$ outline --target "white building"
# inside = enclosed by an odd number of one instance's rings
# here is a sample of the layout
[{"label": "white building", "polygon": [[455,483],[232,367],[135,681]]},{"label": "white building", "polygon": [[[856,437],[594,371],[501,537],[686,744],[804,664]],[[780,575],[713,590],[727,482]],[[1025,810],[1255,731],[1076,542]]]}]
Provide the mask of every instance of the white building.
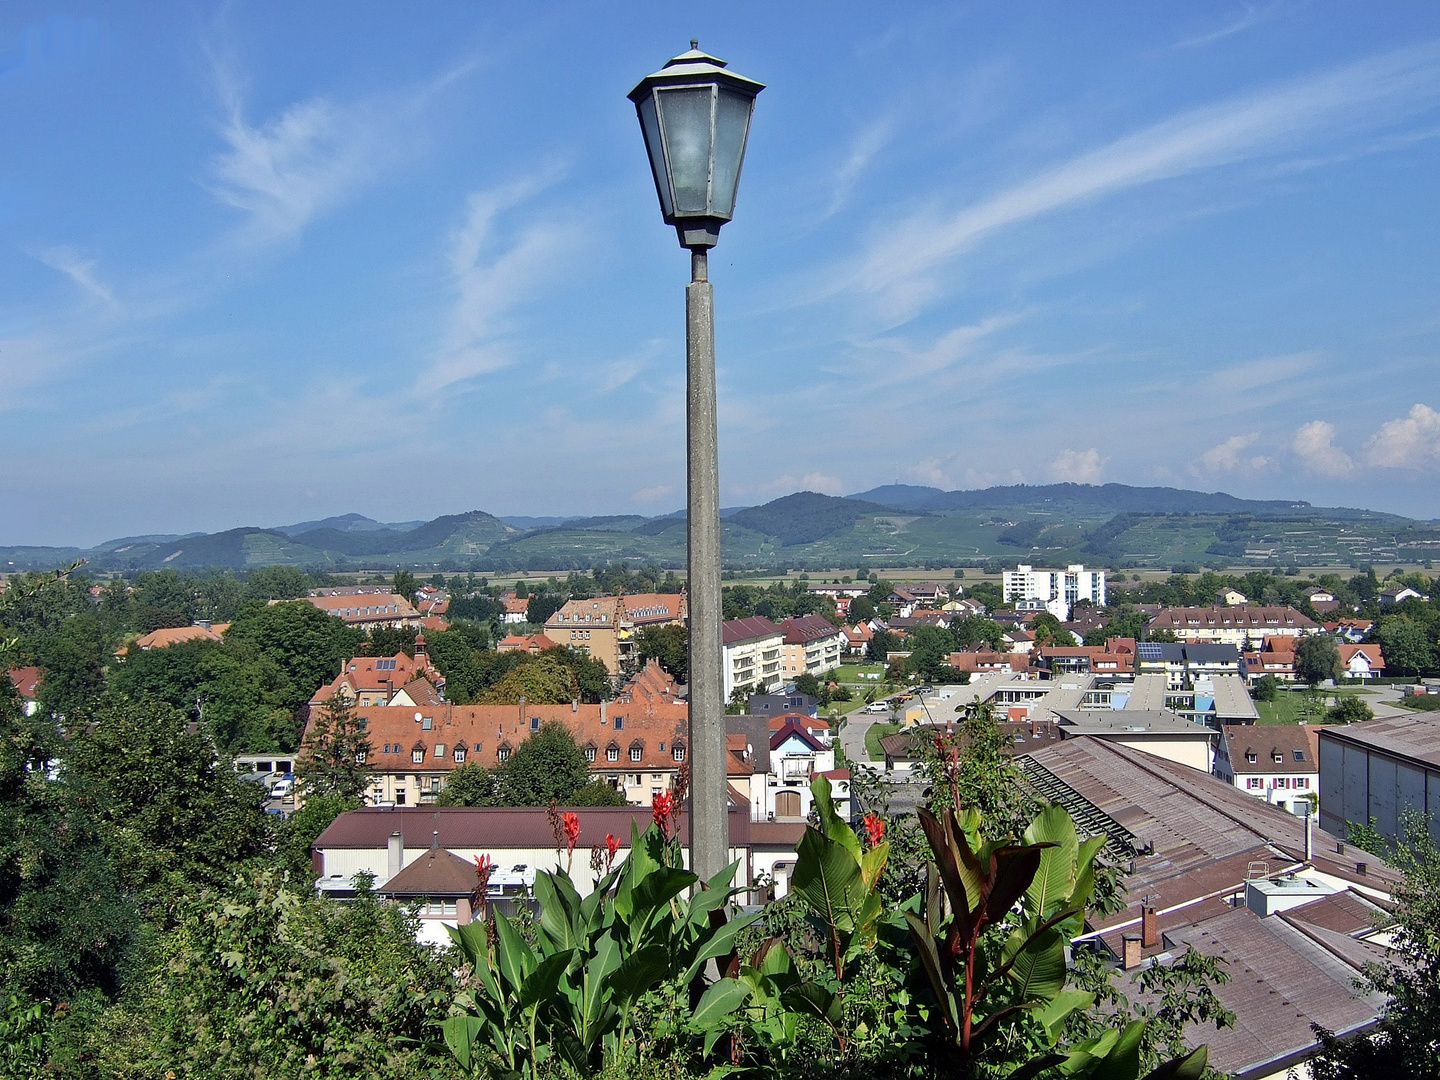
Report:
[{"label": "white building", "polygon": [[811,781],[818,775],[824,775],[830,780],[837,811],[843,819],[849,817],[849,769],[835,769],[835,750],[816,737],[799,718],[787,717],[781,727],[771,733],[769,748],[769,772],[766,778],[765,812],[767,820],[806,820],[812,808]]},{"label": "white building", "polygon": [[1289,811],[1298,799],[1319,795],[1319,767],[1311,737],[1303,725],[1226,725],[1219,745],[1214,768],[1215,775],[1237,788]]},{"label": "white building", "polygon": [[820,676],[839,667],[847,644],[845,629],[835,626],[819,615],[807,615],[782,620],[779,626],[785,633],[782,651],[783,677],[789,681],[802,674]]},{"label": "white building", "polygon": [[1037,570],[1029,564],[1021,564],[1013,571],[1006,571],[1003,576],[1003,595],[1006,602],[1037,601],[1061,621],[1068,621],[1072,610],[1079,600],[1088,600],[1098,608],[1106,605],[1105,571],[1085,570],[1083,564],[1071,564],[1064,570]]},{"label": "white building", "polygon": [[737,688],[755,692],[768,692],[782,682],[782,651],[786,634],[780,626],[760,615],[723,622],[722,630],[724,699],[728,702]]}]

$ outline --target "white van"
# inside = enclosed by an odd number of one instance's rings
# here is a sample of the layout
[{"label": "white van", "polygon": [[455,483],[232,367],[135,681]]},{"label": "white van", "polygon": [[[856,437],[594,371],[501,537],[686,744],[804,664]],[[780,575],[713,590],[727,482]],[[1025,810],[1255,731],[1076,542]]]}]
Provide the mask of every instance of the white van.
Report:
[{"label": "white van", "polygon": [[283,779],[276,782],[270,790],[270,797],[276,799],[285,799],[293,796],[294,788],[294,780],[290,779]]},{"label": "white van", "polygon": [[876,701],[867,705],[864,710],[868,713],[888,713],[892,711],[892,703],[888,701]]}]

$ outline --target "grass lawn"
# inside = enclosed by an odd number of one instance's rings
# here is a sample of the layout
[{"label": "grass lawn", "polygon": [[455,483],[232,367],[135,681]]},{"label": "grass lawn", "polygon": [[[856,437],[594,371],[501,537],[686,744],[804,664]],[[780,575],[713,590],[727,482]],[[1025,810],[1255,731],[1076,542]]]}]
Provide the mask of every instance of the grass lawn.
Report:
[{"label": "grass lawn", "polygon": [[[864,664],[844,664],[829,675],[838,682],[863,685],[881,685],[885,670],[884,664],[866,663]],[[879,679],[863,679],[859,677],[863,674],[875,674],[883,676]]]},{"label": "grass lawn", "polygon": [[1370,691],[1361,687],[1343,687],[1336,689],[1322,689],[1319,693],[1321,704],[1319,712],[1308,714],[1306,710],[1308,694],[1303,690],[1281,691],[1274,702],[1256,701],[1256,705],[1261,724],[1292,724],[1308,719],[1318,723],[1322,718],[1324,710],[1333,704],[1336,697],[1367,696]]},{"label": "grass lawn", "polygon": [[866,749],[871,761],[884,761],[884,753],[880,746],[881,739],[900,730],[901,725],[897,723],[883,722],[877,722],[867,730],[865,738]]}]

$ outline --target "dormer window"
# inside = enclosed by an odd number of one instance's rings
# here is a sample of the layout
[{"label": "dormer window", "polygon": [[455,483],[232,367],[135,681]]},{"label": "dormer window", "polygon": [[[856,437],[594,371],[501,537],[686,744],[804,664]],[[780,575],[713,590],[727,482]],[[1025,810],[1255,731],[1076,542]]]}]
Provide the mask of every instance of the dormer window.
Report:
[{"label": "dormer window", "polygon": [[1278,751],[1272,752],[1272,761],[1276,764],[1282,764],[1284,760],[1283,754]]},{"label": "dormer window", "polygon": [[412,764],[423,764],[425,757],[425,749],[423,745],[412,748]]},{"label": "dormer window", "polygon": [[679,744],[675,744],[672,751],[674,761],[678,763],[685,761],[685,747]]},{"label": "dormer window", "polygon": [[1258,761],[1257,755],[1253,752],[1247,752],[1245,756],[1247,762],[1253,764]]},{"label": "dormer window", "polygon": [[507,761],[511,755],[511,748],[508,746],[501,746],[497,751],[497,758],[499,762],[503,763]]},{"label": "dormer window", "polygon": [[631,745],[630,750],[630,760],[633,764],[642,761],[643,751],[643,745],[637,742]]},{"label": "dormer window", "polygon": [[592,744],[585,747],[584,752],[587,763],[592,763],[596,761],[597,755],[597,748]]},{"label": "dormer window", "polygon": [[366,763],[367,753],[365,750],[360,750],[355,755],[355,763],[358,765],[363,765]]},{"label": "dormer window", "polygon": [[607,762],[618,762],[619,758],[619,747],[613,744],[607,747]]},{"label": "dormer window", "polygon": [[466,749],[457,746],[454,750],[453,758],[456,764],[461,764],[465,762],[466,754]]}]

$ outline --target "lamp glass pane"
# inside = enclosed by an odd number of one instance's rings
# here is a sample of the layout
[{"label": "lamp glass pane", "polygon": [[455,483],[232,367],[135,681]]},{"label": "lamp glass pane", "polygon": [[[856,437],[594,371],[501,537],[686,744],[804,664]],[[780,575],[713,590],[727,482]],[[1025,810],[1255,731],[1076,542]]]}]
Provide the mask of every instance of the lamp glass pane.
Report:
[{"label": "lamp glass pane", "polygon": [[754,97],[720,87],[716,108],[714,161],[711,199],[713,215],[721,217],[732,217]]},{"label": "lamp glass pane", "polygon": [[660,134],[653,93],[641,99],[637,106],[643,134],[664,216],[669,217],[673,212],[673,199],[665,164],[664,149]]},{"label": "lamp glass pane", "polygon": [[676,217],[708,214],[711,153],[711,123],[712,87],[705,86],[657,90],[659,113],[664,136],[675,205],[672,212]]}]

